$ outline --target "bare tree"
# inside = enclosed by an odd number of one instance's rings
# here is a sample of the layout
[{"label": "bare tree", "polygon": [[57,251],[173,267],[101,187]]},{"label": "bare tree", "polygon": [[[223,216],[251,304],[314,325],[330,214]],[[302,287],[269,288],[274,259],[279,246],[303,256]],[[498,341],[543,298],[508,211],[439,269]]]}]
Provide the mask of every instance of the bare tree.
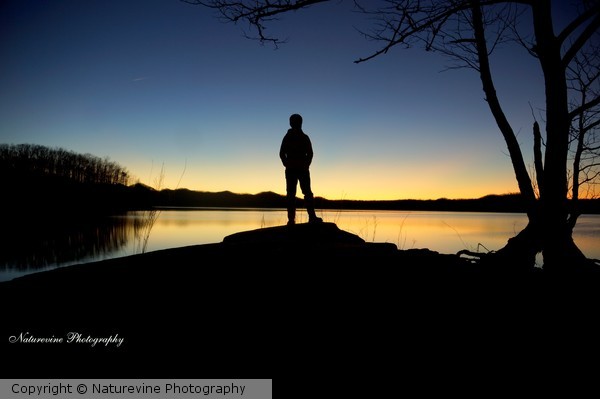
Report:
[{"label": "bare tree", "polygon": [[600,105],[597,100],[600,96],[600,53],[599,49],[600,41],[600,34],[596,33],[586,51],[582,51],[573,61],[567,70],[567,80],[570,91],[574,93],[570,113],[572,118],[570,143],[569,143],[572,160],[571,194],[573,202],[569,224],[573,229],[580,214],[578,207],[578,200],[581,194],[587,198],[600,198],[600,193],[597,188],[600,183]]},{"label": "bare tree", "polygon": [[[597,33],[600,26],[600,0],[574,0],[572,7],[574,17],[556,34],[557,23],[550,0],[377,0],[363,1],[355,0],[353,5],[373,21],[372,30],[362,33],[366,38],[380,43],[380,47],[372,53],[354,62],[361,63],[385,54],[395,47],[404,48],[419,45],[428,51],[437,51],[456,61],[456,68],[470,68],[478,72],[487,103],[506,144],[520,192],[526,204],[529,224],[496,253],[486,255],[482,261],[533,267],[537,253],[543,252],[545,270],[557,270],[590,264],[571,238],[578,214],[575,207],[569,206],[569,198],[578,200],[582,184],[592,194],[598,182],[598,107],[600,100],[598,88],[598,60]],[[544,135],[536,121],[533,128],[535,180],[529,175],[519,143],[497,95],[491,68],[491,55],[498,45],[509,42],[519,44],[538,61],[545,85]],[[244,22],[257,33],[253,36],[262,42],[280,43],[280,39],[266,35],[265,27],[269,22],[287,12],[295,11],[328,1],[256,0],[181,0],[217,10],[224,19],[233,23]],[[568,165],[570,153],[573,162],[571,171]]]}]

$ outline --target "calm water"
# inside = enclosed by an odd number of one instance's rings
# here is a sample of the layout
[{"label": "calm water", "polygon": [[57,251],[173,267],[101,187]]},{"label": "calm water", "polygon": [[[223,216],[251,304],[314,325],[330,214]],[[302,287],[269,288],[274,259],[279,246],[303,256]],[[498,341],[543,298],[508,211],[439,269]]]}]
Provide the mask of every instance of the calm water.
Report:
[{"label": "calm water", "polygon": [[[69,265],[182,246],[221,242],[225,236],[242,231],[282,225],[287,222],[286,211],[279,209],[213,209],[164,210],[156,212],[131,212],[123,215],[107,218],[55,223],[22,223],[7,229],[1,238],[4,248],[0,256],[0,282],[26,274]],[[426,248],[443,253],[455,253],[463,249],[485,252],[499,249],[526,225],[527,219],[523,214],[401,211],[323,211],[318,214],[327,222],[336,223],[339,228],[355,234],[369,242],[388,242],[396,244],[399,249]],[[600,215],[584,215],[580,218],[574,234],[575,241],[588,257],[600,259]],[[299,211],[297,221],[301,223],[307,221],[305,213]]]}]

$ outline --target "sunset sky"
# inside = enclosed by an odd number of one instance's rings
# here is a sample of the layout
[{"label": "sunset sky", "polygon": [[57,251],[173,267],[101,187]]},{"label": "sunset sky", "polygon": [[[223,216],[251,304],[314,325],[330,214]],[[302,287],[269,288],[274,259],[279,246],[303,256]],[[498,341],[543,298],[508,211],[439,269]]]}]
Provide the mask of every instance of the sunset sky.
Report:
[{"label": "sunset sky", "polygon": [[[469,69],[445,70],[452,60],[419,49],[398,49],[361,65],[352,62],[378,49],[377,44],[364,39],[355,29],[370,27],[365,16],[352,11],[352,1],[333,2],[290,14],[270,26],[273,33],[289,40],[277,49],[243,37],[246,26],[222,23],[211,10],[174,0],[4,0],[0,7],[0,144],[34,143],[108,158],[126,168],[135,179],[154,187],[163,167],[165,188],[252,193],[267,191],[285,194],[284,171],[277,154],[291,113],[300,113],[304,119],[304,131],[310,136],[316,154],[311,168],[314,194],[331,199],[399,199],[472,198],[518,191],[507,148],[486,104],[477,72]],[[542,74],[535,60],[522,49],[506,47],[492,61],[499,96],[522,145],[526,162],[532,164],[531,141],[532,112],[540,119],[539,109],[544,108]]]}]

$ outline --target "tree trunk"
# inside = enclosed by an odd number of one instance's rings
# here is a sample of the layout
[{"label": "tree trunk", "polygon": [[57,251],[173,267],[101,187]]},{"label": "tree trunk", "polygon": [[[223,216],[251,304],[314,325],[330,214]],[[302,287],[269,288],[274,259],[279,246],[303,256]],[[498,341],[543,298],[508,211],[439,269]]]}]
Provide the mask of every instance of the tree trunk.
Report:
[{"label": "tree trunk", "polygon": [[572,240],[572,229],[568,222],[569,218],[567,196],[568,191],[567,178],[567,168],[570,122],[565,67],[561,54],[561,43],[555,35],[553,29],[550,2],[539,2],[532,6],[534,29],[536,40],[536,51],[544,76],[546,99],[546,148],[544,165],[543,194],[540,198],[541,204],[541,220],[544,262],[544,268],[553,269],[575,267],[574,263],[580,263],[583,255]]},{"label": "tree trunk", "polygon": [[483,263],[488,263],[512,269],[525,270],[536,267],[536,255],[541,252],[543,256],[543,265],[537,265],[542,266],[545,271],[552,272],[578,272],[594,264],[592,260],[586,258],[573,240],[571,231],[564,222],[562,231],[555,228],[549,229],[548,224],[543,218],[535,219],[530,218],[529,222],[525,228],[514,237],[508,240],[507,244],[496,252],[490,254],[483,259]]},{"label": "tree trunk", "polygon": [[567,194],[567,171],[568,137],[570,122],[568,108],[565,69],[562,63],[560,44],[553,31],[549,1],[532,3],[537,48],[536,49],[544,75],[546,91],[546,134],[547,138],[544,164],[536,164],[540,169],[539,189],[540,199],[536,200],[531,180],[525,166],[520,148],[515,135],[503,111],[497,96],[490,69],[485,35],[481,11],[476,1],[472,7],[473,25],[478,56],[480,77],[489,107],[505,139],[521,194],[526,202],[529,224],[518,234],[509,240],[506,246],[487,258],[494,263],[503,263],[506,267],[527,268],[534,268],[536,255],[542,251],[545,270],[561,270],[589,263],[572,240],[572,229],[568,223]]},{"label": "tree trunk", "polygon": [[533,269],[536,265],[536,257],[538,253],[542,251],[543,246],[543,242],[540,235],[540,225],[530,220],[528,225],[514,237],[509,239],[507,244],[502,248],[486,257],[485,263],[491,263],[501,267],[519,271]]},{"label": "tree trunk", "polygon": [[520,191],[526,202],[528,216],[531,217],[536,208],[535,204],[536,200],[535,193],[521,152],[520,147],[513,130],[504,113],[497,95],[490,68],[487,46],[482,16],[480,6],[475,2],[472,8],[472,14],[476,48],[478,56],[480,77],[485,97],[491,112],[506,142],[515,175]]}]

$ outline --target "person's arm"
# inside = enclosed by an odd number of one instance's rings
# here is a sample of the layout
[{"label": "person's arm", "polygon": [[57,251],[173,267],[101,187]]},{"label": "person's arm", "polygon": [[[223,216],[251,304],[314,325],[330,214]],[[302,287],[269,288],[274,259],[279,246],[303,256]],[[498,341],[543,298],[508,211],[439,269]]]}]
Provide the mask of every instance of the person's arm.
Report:
[{"label": "person's arm", "polygon": [[310,166],[311,163],[314,155],[311,141],[309,137],[307,136],[306,135],[307,147],[306,152],[307,166]]},{"label": "person's arm", "polygon": [[287,153],[286,146],[287,148],[285,136],[284,139],[283,139],[280,147],[279,156],[284,166],[287,166]]}]

